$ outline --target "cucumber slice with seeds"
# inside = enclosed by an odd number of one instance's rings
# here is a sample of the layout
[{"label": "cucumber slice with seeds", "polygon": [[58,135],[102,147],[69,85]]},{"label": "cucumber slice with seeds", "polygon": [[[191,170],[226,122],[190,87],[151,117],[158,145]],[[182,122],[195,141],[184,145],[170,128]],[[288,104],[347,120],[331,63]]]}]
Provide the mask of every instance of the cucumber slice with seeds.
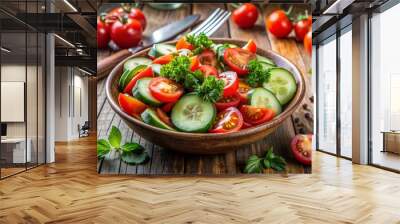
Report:
[{"label": "cucumber slice with seeds", "polygon": [[155,58],[176,52],[176,47],[172,45],[164,44],[154,44],[152,48],[150,50],[148,54],[153,57]]},{"label": "cucumber slice with seeds", "polygon": [[159,101],[152,96],[149,89],[150,81],[151,83],[152,78],[143,78],[138,80],[132,91],[132,94],[133,96],[146,104],[157,107],[162,105],[162,102]]},{"label": "cucumber slice with seeds", "polygon": [[141,115],[142,120],[147,124],[163,129],[172,130],[176,130],[174,129],[159,119],[156,112],[152,109],[151,108],[147,108]]},{"label": "cucumber slice with seeds", "polygon": [[266,89],[261,87],[260,87],[253,89],[250,94],[250,99],[249,101],[252,106],[262,107],[271,109],[275,112],[275,116],[281,113],[282,109],[281,105],[278,100],[274,95],[273,93]]},{"label": "cucumber slice with seeds", "polygon": [[124,64],[124,71],[129,70],[135,69],[137,66],[141,65],[145,65],[147,66],[151,64],[152,62],[153,61],[149,59],[144,57],[138,57],[127,60]]},{"label": "cucumber slice with seeds", "polygon": [[211,128],[215,118],[216,114],[216,109],[213,103],[207,102],[202,100],[202,98],[194,94],[187,94],[180,99],[175,105],[172,110],[171,114],[171,118],[172,122],[177,129],[184,132],[195,132],[200,133],[207,132]]},{"label": "cucumber slice with seeds", "polygon": [[271,76],[268,82],[263,83],[263,87],[271,91],[276,96],[282,106],[286,104],[292,99],[295,94],[297,90],[297,85],[296,81],[291,73],[287,70],[283,68],[272,68],[270,71]]}]

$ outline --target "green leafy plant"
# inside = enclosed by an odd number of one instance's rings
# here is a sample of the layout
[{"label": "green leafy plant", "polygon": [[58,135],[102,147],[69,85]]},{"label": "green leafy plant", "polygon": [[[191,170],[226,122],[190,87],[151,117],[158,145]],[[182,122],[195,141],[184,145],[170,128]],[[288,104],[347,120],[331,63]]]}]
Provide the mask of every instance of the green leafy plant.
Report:
[{"label": "green leafy plant", "polygon": [[223,92],[224,84],[223,80],[218,79],[214,76],[209,76],[207,77],[206,77],[201,85],[197,85],[195,89],[196,94],[201,97],[202,97],[204,101],[214,102],[218,101],[221,97]]},{"label": "green leafy plant", "polygon": [[269,69],[265,69],[262,65],[262,63],[255,59],[256,60],[251,60],[248,65],[249,74],[248,74],[247,78],[247,82],[250,86],[255,87],[262,85],[262,83],[269,81],[270,75]]},{"label": "green leafy plant", "polygon": [[198,34],[200,35],[187,35],[186,38],[187,42],[188,42],[193,45],[195,49],[193,51],[194,54],[198,54],[202,52],[205,49],[207,49],[211,47],[212,44],[213,46],[213,41],[208,38],[206,34],[202,33]]},{"label": "green leafy plant", "polygon": [[244,171],[246,173],[260,173],[265,169],[271,168],[277,171],[282,171],[286,169],[286,162],[284,158],[273,153],[273,147],[271,147],[266,153],[264,157],[261,157],[261,158],[256,155],[254,155],[250,156],[246,162],[246,165]]},{"label": "green leafy plant", "polygon": [[97,155],[99,159],[104,159],[108,155],[109,155],[114,151],[120,154],[120,159],[126,163],[131,165],[135,165],[142,164],[146,163],[150,158],[148,154],[140,144],[131,142],[128,142],[122,145],[121,143],[122,137],[120,130],[116,126],[112,126],[111,132],[109,134],[108,139],[99,139],[97,142]]}]

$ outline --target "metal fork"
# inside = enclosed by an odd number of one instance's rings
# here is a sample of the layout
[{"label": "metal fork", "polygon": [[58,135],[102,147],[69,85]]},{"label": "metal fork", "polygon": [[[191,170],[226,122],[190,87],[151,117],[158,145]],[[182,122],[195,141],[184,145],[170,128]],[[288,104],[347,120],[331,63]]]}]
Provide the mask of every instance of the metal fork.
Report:
[{"label": "metal fork", "polygon": [[188,33],[191,35],[197,35],[201,33],[203,33],[207,36],[211,36],[229,17],[231,14],[231,12],[218,8],[212,12],[210,16],[199,25],[190,32]]}]

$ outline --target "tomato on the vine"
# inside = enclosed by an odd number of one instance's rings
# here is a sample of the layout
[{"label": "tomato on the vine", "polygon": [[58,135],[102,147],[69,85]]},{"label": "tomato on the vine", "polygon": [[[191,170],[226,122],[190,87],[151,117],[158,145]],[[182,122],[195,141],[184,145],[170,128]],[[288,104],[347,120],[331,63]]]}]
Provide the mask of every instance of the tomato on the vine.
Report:
[{"label": "tomato on the vine", "polygon": [[312,25],[312,21],[311,16],[309,16],[306,18],[301,20],[296,23],[295,22],[294,29],[297,41],[303,41],[305,36],[309,30],[310,30]]},{"label": "tomato on the vine", "polygon": [[270,33],[279,38],[283,38],[288,36],[292,30],[292,23],[288,17],[286,12],[282,10],[277,10],[273,12],[267,17],[266,25]]},{"label": "tomato on the vine", "polygon": [[235,23],[241,28],[246,29],[248,28],[252,28],[256,22],[259,14],[257,8],[254,4],[250,3],[245,3],[238,8],[233,11],[232,18]]},{"label": "tomato on the vine", "polygon": [[311,165],[312,161],[312,135],[296,135],[293,139],[291,143],[291,149],[293,154],[296,159],[296,160],[305,165]]},{"label": "tomato on the vine", "polygon": [[216,120],[213,126],[213,128],[208,132],[215,133],[228,133],[235,132],[240,130],[243,124],[243,119],[242,115],[238,109],[234,107],[230,107],[226,109],[217,114]]},{"label": "tomato on the vine", "polygon": [[170,79],[162,77],[157,77],[152,79],[149,85],[149,88],[152,96],[158,100],[162,102],[167,103],[175,102],[180,98],[184,91],[182,86],[174,81]]},{"label": "tomato on the vine", "polygon": [[111,39],[121,48],[129,48],[138,45],[142,38],[142,28],[140,23],[136,20],[124,17],[123,19],[117,21],[112,25],[111,32]]},{"label": "tomato on the vine", "polygon": [[138,20],[140,22],[143,32],[145,29],[147,24],[145,16],[143,12],[139,9],[134,7],[130,4],[123,4],[121,7],[115,8],[108,13],[108,17],[116,19],[119,17],[123,17],[123,16],[127,15],[129,18]]},{"label": "tomato on the vine", "polygon": [[252,125],[256,125],[264,123],[271,120],[274,116],[274,111],[270,109],[266,108],[262,108],[248,105],[242,105],[240,109],[241,114],[242,113],[244,121]]},{"label": "tomato on the vine", "polygon": [[102,15],[97,18],[97,47],[100,49],[106,48],[107,47],[110,40],[110,25],[111,24],[107,23],[105,15]]},{"label": "tomato on the vine", "polygon": [[244,75],[248,74],[248,71],[247,66],[249,62],[250,61],[256,58],[255,54],[247,50],[240,48],[227,48],[224,53],[224,60],[227,65],[234,71],[239,75]]},{"label": "tomato on the vine", "polygon": [[225,85],[223,91],[223,96],[226,97],[231,96],[236,94],[239,84],[238,76],[237,76],[236,72],[230,71],[225,71],[227,72],[220,73],[218,76],[219,79],[223,80]]}]

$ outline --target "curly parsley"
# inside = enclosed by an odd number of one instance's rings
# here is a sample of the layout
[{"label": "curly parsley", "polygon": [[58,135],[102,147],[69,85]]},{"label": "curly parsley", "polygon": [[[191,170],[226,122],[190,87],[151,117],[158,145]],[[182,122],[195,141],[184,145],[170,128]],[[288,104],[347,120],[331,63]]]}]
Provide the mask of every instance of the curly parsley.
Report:
[{"label": "curly parsley", "polygon": [[204,49],[211,48],[212,44],[213,46],[213,41],[208,38],[204,33],[200,33],[199,35],[187,35],[186,38],[187,42],[188,42],[193,45],[195,49],[193,51],[194,54],[198,54],[202,52]]},{"label": "curly parsley", "polygon": [[248,67],[249,73],[247,77],[247,82],[250,86],[255,87],[256,87],[269,80],[270,76],[269,69],[264,68],[262,64],[262,63],[255,59],[256,60],[252,60],[248,63]]},{"label": "curly parsley", "polygon": [[190,58],[186,56],[177,56],[169,63],[161,67],[160,74],[160,76],[173,80],[179,83],[185,82],[185,78],[189,70],[190,64]]},{"label": "curly parsley", "polygon": [[223,91],[224,86],[224,82],[223,81],[218,79],[214,76],[207,76],[204,80],[202,84],[196,86],[195,91],[198,96],[202,97],[204,101],[212,102],[213,103],[217,101],[221,98]]}]

